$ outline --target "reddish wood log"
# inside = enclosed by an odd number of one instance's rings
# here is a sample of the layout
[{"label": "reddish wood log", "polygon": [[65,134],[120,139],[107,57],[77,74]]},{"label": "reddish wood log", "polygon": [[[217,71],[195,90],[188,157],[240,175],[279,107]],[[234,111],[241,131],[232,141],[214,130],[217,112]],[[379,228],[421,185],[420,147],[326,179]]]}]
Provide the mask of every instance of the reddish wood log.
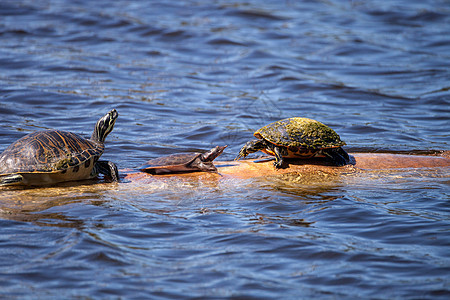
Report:
[{"label": "reddish wood log", "polygon": [[201,172],[197,172],[182,174],[160,175],[151,175],[140,172],[131,172],[125,175],[126,180],[136,181],[152,179],[174,177],[198,179],[217,179],[217,177],[230,178],[239,178],[244,179],[292,173],[311,174],[322,172],[332,174],[348,173],[369,170],[383,170],[407,168],[437,168],[450,166],[450,152],[447,151],[438,156],[410,155],[371,153],[357,153],[351,154],[353,160],[353,164],[342,167],[337,167],[328,165],[321,159],[289,161],[289,168],[276,170],[273,165],[273,161],[264,159],[256,160],[226,161],[216,161],[215,164],[220,174]]}]

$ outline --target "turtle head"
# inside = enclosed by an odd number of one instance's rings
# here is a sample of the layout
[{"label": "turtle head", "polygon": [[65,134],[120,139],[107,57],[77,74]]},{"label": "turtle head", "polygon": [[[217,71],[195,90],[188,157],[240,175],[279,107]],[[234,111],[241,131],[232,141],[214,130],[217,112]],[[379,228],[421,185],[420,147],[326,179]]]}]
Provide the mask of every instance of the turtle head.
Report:
[{"label": "turtle head", "polygon": [[222,154],[227,145],[225,146],[217,146],[205,153],[203,153],[201,157],[202,161],[212,161],[220,155]]},{"label": "turtle head", "polygon": [[91,140],[98,142],[104,143],[105,140],[107,136],[113,129],[115,122],[118,117],[118,112],[114,109],[113,109],[104,116],[97,121],[94,131],[92,135]]},{"label": "turtle head", "polygon": [[264,140],[250,140],[241,148],[239,153],[235,160],[238,160],[247,156],[248,154],[253,153],[266,148],[266,146]]}]

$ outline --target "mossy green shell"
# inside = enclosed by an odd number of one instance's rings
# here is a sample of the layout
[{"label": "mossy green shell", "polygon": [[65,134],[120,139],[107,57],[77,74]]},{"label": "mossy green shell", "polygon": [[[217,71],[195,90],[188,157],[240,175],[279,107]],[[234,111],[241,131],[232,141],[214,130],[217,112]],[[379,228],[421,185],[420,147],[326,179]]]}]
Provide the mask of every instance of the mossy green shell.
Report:
[{"label": "mossy green shell", "polygon": [[254,133],[254,136],[260,139],[263,139],[278,146],[293,147],[312,149],[337,148],[346,144],[342,141],[337,133],[332,129],[320,122],[307,118],[294,117],[281,120],[267,125],[261,128]]}]

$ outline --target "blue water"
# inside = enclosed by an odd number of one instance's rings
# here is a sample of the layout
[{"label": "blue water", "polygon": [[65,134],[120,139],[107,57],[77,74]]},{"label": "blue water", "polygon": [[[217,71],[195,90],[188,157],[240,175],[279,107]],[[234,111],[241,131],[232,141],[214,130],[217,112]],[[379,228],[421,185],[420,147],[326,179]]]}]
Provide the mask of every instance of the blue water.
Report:
[{"label": "blue water", "polygon": [[[450,7],[448,1],[219,1],[129,1],[5,0],[0,3],[0,151],[25,134],[42,129],[57,128],[90,136],[97,119],[114,107],[120,115],[113,132],[108,137],[103,158],[116,162],[120,169],[136,167],[151,158],[179,152],[205,150],[217,145],[229,145],[220,159],[230,161],[257,128],[278,119],[300,116],[316,119],[334,128],[347,143],[346,151],[417,153],[450,150]],[[71,185],[36,189],[0,191],[0,294],[8,299],[115,298],[191,298],[446,299],[450,296],[450,184],[448,168],[433,170],[406,170],[371,172],[342,176],[286,176],[253,180],[229,179],[211,182],[172,180]]]}]

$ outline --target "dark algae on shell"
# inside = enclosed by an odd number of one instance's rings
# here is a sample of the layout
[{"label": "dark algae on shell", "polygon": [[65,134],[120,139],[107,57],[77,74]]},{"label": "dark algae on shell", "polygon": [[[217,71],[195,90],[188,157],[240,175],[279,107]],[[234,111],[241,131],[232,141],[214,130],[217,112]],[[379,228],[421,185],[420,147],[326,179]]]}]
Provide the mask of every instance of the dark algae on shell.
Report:
[{"label": "dark algae on shell", "polygon": [[311,119],[298,117],[285,119],[275,122],[263,127],[254,133],[255,137],[264,139],[277,145],[318,149],[319,148],[325,148],[340,147],[347,144],[341,140],[339,136],[334,130],[320,122]]}]

